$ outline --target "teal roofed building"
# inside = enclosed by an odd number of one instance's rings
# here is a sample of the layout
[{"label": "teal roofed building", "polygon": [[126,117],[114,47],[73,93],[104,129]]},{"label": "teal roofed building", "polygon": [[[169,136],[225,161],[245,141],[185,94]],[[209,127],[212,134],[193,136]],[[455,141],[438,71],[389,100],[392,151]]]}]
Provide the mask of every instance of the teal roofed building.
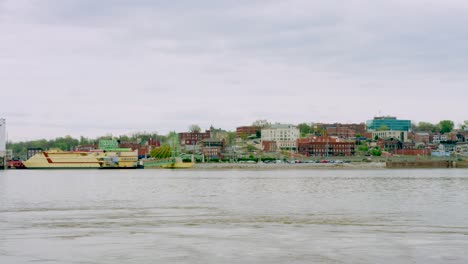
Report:
[{"label": "teal roofed building", "polygon": [[384,130],[401,131],[410,131],[411,129],[411,120],[399,120],[395,117],[387,116],[383,116],[381,117],[376,117],[372,120],[368,120],[367,123],[367,127],[368,131]]}]

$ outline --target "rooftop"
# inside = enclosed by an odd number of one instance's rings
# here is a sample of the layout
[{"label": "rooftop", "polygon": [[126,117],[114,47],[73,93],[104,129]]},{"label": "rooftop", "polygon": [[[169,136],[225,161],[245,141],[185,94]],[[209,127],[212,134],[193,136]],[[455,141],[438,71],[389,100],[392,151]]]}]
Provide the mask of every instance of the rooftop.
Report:
[{"label": "rooftop", "polygon": [[285,128],[283,129],[290,128],[295,128],[297,127],[291,124],[285,124],[275,123],[277,124],[273,124],[265,128],[268,129],[278,129]]}]

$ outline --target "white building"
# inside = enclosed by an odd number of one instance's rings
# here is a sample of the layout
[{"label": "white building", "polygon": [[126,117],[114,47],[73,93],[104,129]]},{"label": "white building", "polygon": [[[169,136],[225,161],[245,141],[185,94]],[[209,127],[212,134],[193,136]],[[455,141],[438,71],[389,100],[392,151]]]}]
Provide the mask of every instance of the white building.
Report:
[{"label": "white building", "polygon": [[262,142],[265,141],[275,141],[279,149],[297,149],[297,140],[300,134],[299,130],[296,126],[287,124],[274,124],[261,130],[261,138]]},{"label": "white building", "polygon": [[447,136],[442,134],[443,135],[434,135],[433,137],[433,141],[431,142],[436,143],[440,143],[442,141],[447,141],[448,139],[448,137]]},{"label": "white building", "polygon": [[0,155],[3,156],[6,152],[6,120],[1,118],[0,119]]},{"label": "white building", "polygon": [[392,138],[400,140],[402,142],[407,142],[411,141],[408,138],[408,132],[406,131],[384,130],[386,131],[374,131],[372,132],[372,136],[374,139],[377,135],[378,138],[387,139]]}]

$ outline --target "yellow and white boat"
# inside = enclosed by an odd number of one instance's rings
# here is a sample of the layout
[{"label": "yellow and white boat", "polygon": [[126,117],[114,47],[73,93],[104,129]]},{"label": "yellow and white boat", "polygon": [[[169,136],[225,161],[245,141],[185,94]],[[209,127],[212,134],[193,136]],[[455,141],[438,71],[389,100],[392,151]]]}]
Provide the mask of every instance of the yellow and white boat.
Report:
[{"label": "yellow and white boat", "polygon": [[51,151],[45,151],[41,153],[38,153],[23,163],[27,169],[84,169],[119,168],[137,168],[138,162],[137,152],[125,150],[113,151],[85,152],[72,152],[56,150]]}]

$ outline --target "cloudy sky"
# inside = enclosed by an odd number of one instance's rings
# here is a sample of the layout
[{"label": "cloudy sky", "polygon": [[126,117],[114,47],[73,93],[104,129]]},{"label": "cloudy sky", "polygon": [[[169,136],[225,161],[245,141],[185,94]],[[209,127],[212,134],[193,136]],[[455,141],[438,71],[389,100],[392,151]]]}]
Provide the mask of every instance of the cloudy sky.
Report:
[{"label": "cloudy sky", "polygon": [[436,122],[442,119],[453,119],[457,124],[468,118],[468,2],[463,0],[369,0],[365,1],[257,0],[222,1],[218,0],[0,0],[0,117],[7,118],[9,138],[14,141],[66,135],[91,137],[109,133],[118,134],[152,130],[163,134],[171,130],[182,131],[195,122],[205,129],[211,125],[228,129],[248,124],[257,119],[267,119],[274,122],[361,122],[380,114],[393,115],[406,119]]}]

